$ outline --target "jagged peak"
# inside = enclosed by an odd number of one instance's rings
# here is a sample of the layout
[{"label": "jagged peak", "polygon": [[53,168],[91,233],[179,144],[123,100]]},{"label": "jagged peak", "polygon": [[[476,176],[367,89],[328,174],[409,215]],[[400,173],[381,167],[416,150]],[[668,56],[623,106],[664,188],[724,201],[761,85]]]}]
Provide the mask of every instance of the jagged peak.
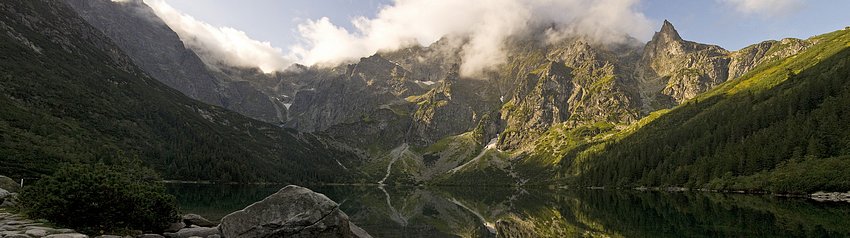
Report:
[{"label": "jagged peak", "polygon": [[677,41],[682,41],[681,37],[675,28],[672,23],[667,20],[664,20],[664,22],[660,31],[656,33],[654,37],[653,38],[654,42],[656,40],[663,39]]}]

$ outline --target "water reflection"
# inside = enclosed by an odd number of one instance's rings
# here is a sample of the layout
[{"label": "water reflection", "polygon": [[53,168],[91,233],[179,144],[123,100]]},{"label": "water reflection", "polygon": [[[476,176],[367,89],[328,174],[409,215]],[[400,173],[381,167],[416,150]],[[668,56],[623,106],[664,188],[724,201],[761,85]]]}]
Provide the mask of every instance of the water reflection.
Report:
[{"label": "water reflection", "polygon": [[[674,193],[627,191],[577,190],[548,190],[504,188],[442,187],[437,188],[360,186],[322,186],[310,188],[326,195],[341,204],[341,209],[349,215],[354,222],[376,237],[579,237],[583,236],[634,237],[850,237],[850,203],[820,203],[802,199],[779,198],[767,196],[718,194],[710,193]],[[240,209],[277,191],[281,186],[169,184],[169,191],[177,195],[182,211],[200,214],[212,219],[219,219],[230,212]]]}]

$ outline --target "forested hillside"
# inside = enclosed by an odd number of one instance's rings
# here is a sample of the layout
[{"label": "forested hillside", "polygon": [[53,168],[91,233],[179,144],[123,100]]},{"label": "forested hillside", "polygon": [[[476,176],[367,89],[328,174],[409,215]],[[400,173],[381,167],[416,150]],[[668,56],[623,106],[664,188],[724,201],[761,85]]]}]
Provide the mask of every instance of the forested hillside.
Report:
[{"label": "forested hillside", "polygon": [[126,158],[139,158],[158,171],[167,179],[200,180],[293,182],[298,181],[341,181],[352,178],[342,164],[352,163],[357,156],[336,150],[318,136],[281,129],[273,125],[246,118],[218,107],[206,105],[191,99],[153,79],[140,70],[102,33],[90,26],[71,9],[59,1],[45,0],[0,2],[0,95],[0,172],[10,177],[32,177],[53,171],[59,164],[100,161],[106,162]]},{"label": "forested hillside", "polygon": [[562,177],[589,186],[683,186],[700,188],[762,190],[778,192],[847,191],[850,187],[850,157],[850,124],[847,119],[850,115],[850,30],[842,30],[809,39],[813,46],[799,54],[760,66],[738,79],[730,81],[677,107],[647,123],[632,133],[622,131],[606,142],[594,145],[574,158],[562,160]]}]

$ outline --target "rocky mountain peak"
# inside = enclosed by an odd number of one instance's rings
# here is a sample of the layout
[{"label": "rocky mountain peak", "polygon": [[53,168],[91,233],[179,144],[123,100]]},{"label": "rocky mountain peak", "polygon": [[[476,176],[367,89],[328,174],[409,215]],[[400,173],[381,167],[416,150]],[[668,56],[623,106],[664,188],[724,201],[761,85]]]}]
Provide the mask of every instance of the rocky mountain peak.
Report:
[{"label": "rocky mountain peak", "polygon": [[662,27],[660,31],[655,34],[652,41],[656,42],[661,41],[665,42],[676,41],[681,41],[683,40],[675,28],[672,23],[671,23],[667,20],[665,20]]}]

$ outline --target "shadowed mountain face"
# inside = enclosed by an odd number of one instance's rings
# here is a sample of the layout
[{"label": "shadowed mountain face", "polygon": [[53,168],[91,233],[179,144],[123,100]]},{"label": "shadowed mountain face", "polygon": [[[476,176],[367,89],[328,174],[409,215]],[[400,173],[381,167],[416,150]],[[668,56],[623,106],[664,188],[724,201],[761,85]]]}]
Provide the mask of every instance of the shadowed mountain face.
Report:
[{"label": "shadowed mountain face", "polygon": [[284,122],[286,118],[286,109],[275,95],[259,90],[257,85],[265,81],[272,80],[273,76],[266,76],[259,79],[246,77],[240,71],[252,71],[248,69],[228,69],[232,74],[225,73],[216,66],[207,66],[192,49],[187,49],[176,33],[169,28],[152,10],[140,0],[115,2],[108,0],[65,0],[72,8],[83,18],[106,35],[138,65],[141,69],[154,78],[192,98],[213,105],[220,106],[258,120],[274,123]]},{"label": "shadowed mountain face", "polygon": [[62,163],[117,162],[138,158],[161,173],[165,179],[243,181],[350,181],[355,173],[344,168],[358,162],[358,156],[334,148],[326,139],[310,134],[287,130],[191,99],[151,77],[103,33],[90,25],[63,2],[48,0],[0,2],[0,122],[0,171],[12,177],[33,177],[50,172]]}]

